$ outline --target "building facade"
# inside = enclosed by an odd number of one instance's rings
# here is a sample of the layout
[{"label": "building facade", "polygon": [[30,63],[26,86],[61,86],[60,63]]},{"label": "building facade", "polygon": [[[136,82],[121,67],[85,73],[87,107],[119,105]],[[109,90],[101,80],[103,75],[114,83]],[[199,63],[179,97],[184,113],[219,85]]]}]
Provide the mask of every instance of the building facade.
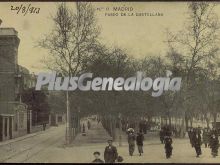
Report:
[{"label": "building facade", "polygon": [[[27,105],[21,102],[17,99],[20,93],[20,88],[19,83],[21,80],[21,76],[19,75],[18,54],[18,47],[20,42],[17,31],[13,28],[0,28],[0,141],[11,139],[20,136],[27,134],[29,126],[27,121],[31,119],[31,115],[27,109]],[[31,124],[31,122],[28,123]]]}]

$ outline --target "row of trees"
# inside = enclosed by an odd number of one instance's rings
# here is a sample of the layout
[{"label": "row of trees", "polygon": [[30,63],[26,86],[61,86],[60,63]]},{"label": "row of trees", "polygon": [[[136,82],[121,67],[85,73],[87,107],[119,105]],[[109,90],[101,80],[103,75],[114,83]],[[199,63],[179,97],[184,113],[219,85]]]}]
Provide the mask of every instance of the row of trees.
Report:
[{"label": "row of trees", "polygon": [[71,103],[66,105],[73,111],[80,107],[81,114],[85,116],[91,114],[99,114],[105,118],[118,118],[119,114],[125,117],[135,118],[143,116],[150,118],[154,116],[162,116],[168,118],[171,125],[171,117],[182,117],[186,122],[186,127],[188,127],[188,121],[202,113],[209,126],[210,118],[208,115],[212,115],[216,123],[216,116],[220,106],[220,80],[219,37],[219,30],[220,26],[218,18],[214,11],[215,7],[215,3],[199,2],[192,2],[188,3],[188,19],[181,31],[175,34],[167,30],[167,43],[169,50],[166,55],[162,57],[156,56],[147,56],[140,59],[131,56],[124,50],[117,47],[111,48],[99,42],[100,29],[97,25],[97,21],[95,17],[95,11],[91,3],[85,2],[76,2],[75,10],[71,9],[64,2],[58,5],[57,12],[53,18],[54,23],[54,27],[50,34],[48,35],[39,42],[39,46],[46,49],[50,52],[44,63],[48,69],[57,71],[65,76],[77,76],[84,72],[92,72],[94,76],[107,77],[127,77],[134,76],[137,71],[142,71],[149,77],[155,78],[166,75],[166,70],[172,71],[172,77],[182,77],[182,82],[181,91],[177,92],[170,91],[166,91],[162,96],[154,98],[149,92],[137,91],[102,91],[98,92],[90,91],[84,92],[78,91],[69,93],[67,98]]}]

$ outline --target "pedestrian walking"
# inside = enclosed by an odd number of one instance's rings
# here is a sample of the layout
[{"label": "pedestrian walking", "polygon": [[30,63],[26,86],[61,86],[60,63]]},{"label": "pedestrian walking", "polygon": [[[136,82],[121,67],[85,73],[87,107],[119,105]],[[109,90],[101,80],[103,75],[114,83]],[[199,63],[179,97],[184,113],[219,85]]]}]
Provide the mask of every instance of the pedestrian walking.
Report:
[{"label": "pedestrian walking", "polygon": [[173,149],[172,144],[173,142],[171,136],[165,136],[164,139],[165,148],[166,158],[169,159],[172,155],[172,151]]},{"label": "pedestrian walking", "polygon": [[109,139],[108,142],[108,146],[106,146],[104,153],[104,157],[105,163],[114,163],[118,157],[117,149],[114,145],[113,147],[112,140],[113,139]]},{"label": "pedestrian walking", "polygon": [[82,135],[85,136],[86,136],[85,128],[85,124],[83,122],[82,131]]},{"label": "pedestrian walking", "polygon": [[100,156],[100,152],[97,151],[93,153],[93,154],[95,158],[92,162],[93,163],[104,163],[104,161],[99,158]]},{"label": "pedestrian walking", "polygon": [[87,123],[88,131],[91,127],[91,124],[89,120],[88,119]]},{"label": "pedestrian walking", "polygon": [[83,129],[82,131],[84,134],[85,130],[85,124],[83,122]]},{"label": "pedestrian walking", "polygon": [[195,149],[197,156],[195,157],[199,157],[202,153],[201,148],[201,137],[200,133],[198,129],[194,129],[193,131],[192,140],[193,146]]},{"label": "pedestrian walking", "polygon": [[193,144],[192,138],[193,136],[193,128],[188,128],[188,134],[191,146],[194,147]]},{"label": "pedestrian walking", "polygon": [[203,131],[203,142],[205,146],[206,149],[208,147],[209,139],[209,135],[208,130],[206,127]]},{"label": "pedestrian walking", "polygon": [[137,135],[136,139],[136,143],[138,148],[139,155],[140,157],[142,153],[143,155],[143,146],[144,136],[142,132],[140,131]]},{"label": "pedestrian walking", "polygon": [[163,128],[162,128],[159,133],[161,144],[165,143],[164,142],[164,132]]},{"label": "pedestrian walking", "polygon": [[173,133],[176,138],[180,136],[179,135],[176,127],[173,129]]},{"label": "pedestrian walking", "polygon": [[129,155],[132,156],[133,156],[133,155],[135,148],[135,140],[136,140],[135,136],[134,131],[129,131],[128,133],[128,137],[129,151]]},{"label": "pedestrian walking", "polygon": [[210,143],[211,153],[213,157],[214,157],[218,156],[218,152],[219,144],[218,136],[217,136],[214,134],[213,133],[210,139]]},{"label": "pedestrian walking", "polygon": [[45,132],[46,128],[46,123],[43,123],[43,129]]}]

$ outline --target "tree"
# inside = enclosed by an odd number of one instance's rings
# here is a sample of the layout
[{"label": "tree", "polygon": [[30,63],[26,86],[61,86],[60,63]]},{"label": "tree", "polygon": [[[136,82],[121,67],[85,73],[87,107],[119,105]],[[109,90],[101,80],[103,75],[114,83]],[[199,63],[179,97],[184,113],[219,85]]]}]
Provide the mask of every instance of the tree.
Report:
[{"label": "tree", "polygon": [[32,124],[35,125],[44,123],[48,123],[49,119],[49,115],[50,109],[48,102],[47,95],[44,91],[35,91],[35,90],[33,87],[22,92],[21,97],[22,102],[23,102],[28,105],[28,109],[31,110],[32,110]]},{"label": "tree", "polygon": [[[49,70],[58,71],[56,72],[62,73],[62,75],[71,77],[77,75],[80,71],[84,63],[88,60],[90,56],[93,56],[94,50],[98,43],[97,39],[99,34],[99,29],[96,24],[95,11],[91,4],[87,2],[76,2],[76,8],[75,12],[68,8],[65,3],[62,3],[57,6],[57,11],[55,15],[52,19],[54,23],[54,26],[50,34],[46,35],[40,42],[39,40],[39,46],[49,51],[49,56],[43,61],[46,66]],[[69,97],[69,93],[67,90],[66,95],[67,119],[67,133],[66,135],[68,144],[71,140],[71,130],[69,126],[70,124],[70,110]]]},{"label": "tree", "polygon": [[73,76],[77,74],[80,70],[80,68],[83,63],[87,59],[91,56],[93,51],[96,47],[98,42],[97,39],[99,35],[99,29],[96,24],[95,11],[91,4],[86,2],[76,2],[76,12],[73,12],[72,9],[68,8],[64,2],[58,5],[56,14],[53,18],[54,26],[50,34],[46,35],[39,43],[39,46],[45,49],[49,50],[49,57],[43,61],[48,69],[59,72],[65,75],[69,76]]},{"label": "tree", "polygon": [[201,71],[203,71],[206,64],[207,59],[215,59],[218,54],[219,50],[218,43],[219,39],[218,37],[219,27],[220,29],[218,18],[214,11],[215,4],[206,2],[189,2],[188,5],[189,13],[188,21],[185,25],[184,30],[182,30],[176,34],[172,34],[172,33],[168,31],[168,44],[171,50],[174,50],[180,54],[181,54],[184,62],[184,69],[185,75],[183,81],[182,94],[184,106],[185,108],[186,124],[188,123],[188,119],[191,109],[193,103],[192,98],[197,97],[193,93],[193,89],[195,89],[199,82],[199,76]]}]

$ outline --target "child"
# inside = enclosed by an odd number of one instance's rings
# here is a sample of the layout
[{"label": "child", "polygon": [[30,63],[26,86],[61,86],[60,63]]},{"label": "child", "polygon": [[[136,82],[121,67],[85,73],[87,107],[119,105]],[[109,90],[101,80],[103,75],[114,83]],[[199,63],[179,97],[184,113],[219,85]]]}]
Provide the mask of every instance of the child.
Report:
[{"label": "child", "polygon": [[91,162],[93,163],[104,163],[104,161],[99,158],[100,156],[100,152],[97,151],[93,153],[93,154],[95,158],[96,159]]}]

